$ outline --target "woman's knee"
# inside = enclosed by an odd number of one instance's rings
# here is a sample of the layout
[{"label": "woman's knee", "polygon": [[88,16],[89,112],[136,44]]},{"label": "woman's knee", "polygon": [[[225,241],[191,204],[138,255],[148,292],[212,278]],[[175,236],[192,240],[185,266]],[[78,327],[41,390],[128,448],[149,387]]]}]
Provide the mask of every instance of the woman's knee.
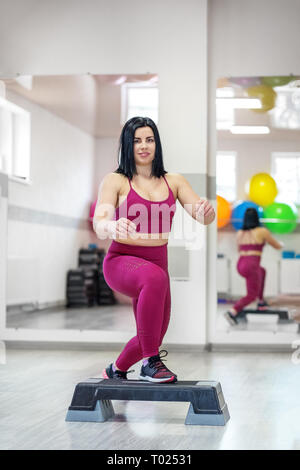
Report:
[{"label": "woman's knee", "polygon": [[169,283],[169,280],[168,273],[158,266],[157,269],[152,269],[145,273],[144,278],[144,284],[150,285],[150,286],[154,287],[156,286],[160,288],[167,288]]}]

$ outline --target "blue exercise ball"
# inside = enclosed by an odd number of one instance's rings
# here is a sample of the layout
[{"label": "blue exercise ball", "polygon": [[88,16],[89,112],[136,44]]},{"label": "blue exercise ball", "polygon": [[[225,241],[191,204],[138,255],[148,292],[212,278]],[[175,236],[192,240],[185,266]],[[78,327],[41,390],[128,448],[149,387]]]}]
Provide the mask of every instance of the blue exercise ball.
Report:
[{"label": "blue exercise ball", "polygon": [[254,208],[257,210],[260,220],[263,216],[263,208],[259,206],[253,202],[249,201],[240,201],[242,200],[238,201],[234,204],[231,216],[231,222],[233,226],[236,230],[238,230],[242,229],[244,216],[245,213],[248,208]]}]

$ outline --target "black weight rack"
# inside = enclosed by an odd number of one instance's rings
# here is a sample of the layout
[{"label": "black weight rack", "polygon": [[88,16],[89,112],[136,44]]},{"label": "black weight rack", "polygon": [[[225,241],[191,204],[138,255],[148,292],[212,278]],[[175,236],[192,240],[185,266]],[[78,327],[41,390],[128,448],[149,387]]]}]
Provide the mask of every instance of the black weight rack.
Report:
[{"label": "black weight rack", "polygon": [[105,255],[105,251],[95,246],[87,248],[80,248],[78,256],[78,267],[79,268],[67,271],[67,295],[67,307],[79,307],[86,306],[90,307],[94,305],[111,305],[117,303],[113,292],[104,279],[103,270],[103,262]]}]

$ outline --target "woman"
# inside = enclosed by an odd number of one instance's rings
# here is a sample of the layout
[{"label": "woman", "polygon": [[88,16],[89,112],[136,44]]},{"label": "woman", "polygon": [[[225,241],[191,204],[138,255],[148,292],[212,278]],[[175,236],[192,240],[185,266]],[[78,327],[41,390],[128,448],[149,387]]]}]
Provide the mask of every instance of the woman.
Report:
[{"label": "woman", "polygon": [[262,310],[268,305],[264,300],[263,296],[266,271],[260,264],[262,250],[265,243],[268,243],[277,250],[283,248],[283,243],[278,241],[272,237],[270,231],[264,227],[260,226],[258,214],[255,208],[248,208],[245,213],[244,217],[242,230],[238,230],[237,235],[237,241],[239,248],[239,252],[240,256],[237,265],[237,270],[241,276],[245,277],[247,284],[247,295],[235,303],[233,307],[224,314],[225,317],[232,326],[238,323],[237,318],[238,314],[249,304],[258,298],[257,308]]},{"label": "woman", "polygon": [[114,290],[131,297],[137,328],[137,335],[130,339],[117,359],[103,371],[103,377],[126,379],[129,367],[143,359],[140,375],[140,379],[152,382],[173,382],[177,380],[176,374],[169,370],[161,360],[168,351],[158,351],[169,324],[171,304],[167,252],[168,239],[178,198],[180,203],[194,219],[206,225],[211,223],[215,218],[214,209],[207,200],[199,198],[185,178],[181,174],[167,173],[164,168],[161,144],[157,127],[151,119],[142,117],[135,117],[126,122],[121,132],[119,153],[120,157],[118,170],[106,175],[101,183],[93,221],[94,230],[99,238],[114,238],[103,261],[103,274],[108,285]]}]

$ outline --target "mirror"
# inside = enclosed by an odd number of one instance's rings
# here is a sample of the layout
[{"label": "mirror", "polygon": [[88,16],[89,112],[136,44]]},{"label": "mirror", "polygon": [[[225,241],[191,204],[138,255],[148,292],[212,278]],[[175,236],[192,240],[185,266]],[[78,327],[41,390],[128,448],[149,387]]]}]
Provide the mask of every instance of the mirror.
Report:
[{"label": "mirror", "polygon": [[[247,343],[255,342],[255,335],[260,333],[260,340],[268,342],[281,342],[285,334],[295,338],[299,334],[300,300],[300,232],[299,223],[300,191],[300,76],[265,76],[220,78],[217,83],[216,98],[217,151],[216,162],[218,229],[217,272],[218,310],[216,330],[226,335],[231,334],[246,338]],[[246,210],[253,207],[258,215],[260,227],[248,231],[242,230]],[[260,226],[267,229],[273,238],[285,245],[281,251],[266,243],[260,256],[262,238]],[[224,313],[234,307],[239,311],[236,323],[224,318]],[[263,295],[259,296],[259,290],[263,285],[263,272],[254,266],[257,259],[266,272]],[[245,267],[238,266],[239,246],[242,251]],[[268,305],[256,305],[262,297]],[[253,273],[257,270],[257,277],[252,283]],[[248,299],[236,304],[248,294]],[[253,261],[253,268],[247,268]]]},{"label": "mirror", "polygon": [[105,282],[102,272],[102,262],[111,240],[98,240],[92,228],[93,209],[102,177],[118,167],[118,141],[123,124],[131,117],[137,115],[146,115],[158,122],[158,78],[157,74],[135,75],[101,75],[83,74],[59,76],[19,76],[15,78],[1,78],[0,119],[1,138],[0,149],[0,172],[9,174],[8,195],[8,214],[6,306],[6,328],[33,330],[66,330],[91,331],[90,339],[102,340],[97,332],[92,337],[92,331],[112,332],[115,336],[119,332],[118,340],[128,339],[128,332],[135,331],[131,299],[111,290]]}]

